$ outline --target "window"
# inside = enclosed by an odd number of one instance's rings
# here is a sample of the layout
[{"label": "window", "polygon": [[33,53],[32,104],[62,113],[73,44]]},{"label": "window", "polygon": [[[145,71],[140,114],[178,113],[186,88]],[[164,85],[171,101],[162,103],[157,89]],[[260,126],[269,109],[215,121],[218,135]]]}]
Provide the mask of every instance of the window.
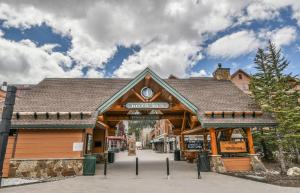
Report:
[{"label": "window", "polygon": [[239,78],[239,79],[243,79],[242,74],[238,74]]},{"label": "window", "polygon": [[94,147],[102,147],[102,141],[95,141]]}]

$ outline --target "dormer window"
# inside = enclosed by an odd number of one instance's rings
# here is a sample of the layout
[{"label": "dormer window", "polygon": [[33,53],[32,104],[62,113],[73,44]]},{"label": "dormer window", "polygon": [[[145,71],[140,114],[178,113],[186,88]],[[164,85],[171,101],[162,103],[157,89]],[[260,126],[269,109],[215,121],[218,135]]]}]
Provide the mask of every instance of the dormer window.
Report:
[{"label": "dormer window", "polygon": [[242,74],[238,74],[239,79],[242,80],[243,79]]}]

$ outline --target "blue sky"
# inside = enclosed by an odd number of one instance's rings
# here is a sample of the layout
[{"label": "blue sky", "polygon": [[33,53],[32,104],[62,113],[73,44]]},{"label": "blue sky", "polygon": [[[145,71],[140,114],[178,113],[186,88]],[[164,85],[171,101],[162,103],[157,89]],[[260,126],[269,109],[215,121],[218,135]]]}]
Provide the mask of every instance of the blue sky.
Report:
[{"label": "blue sky", "polygon": [[[206,5],[200,1],[182,4],[181,1],[171,1],[167,3],[145,4],[144,2],[132,4],[132,1],[124,1],[121,5],[115,2],[109,3],[100,3],[75,5],[72,13],[68,8],[68,3],[63,1],[58,8],[53,5],[48,6],[41,3],[25,4],[21,5],[12,1],[3,2],[0,6],[0,65],[0,81],[8,81],[14,83],[36,83],[46,77],[132,77],[147,66],[166,78],[170,74],[185,78],[191,76],[210,76],[220,62],[225,67],[229,67],[233,72],[240,68],[250,73],[255,73],[253,61],[257,47],[266,47],[266,42],[270,39],[279,46],[290,63],[286,73],[300,74],[300,54],[299,28],[300,18],[297,14],[300,9],[300,5],[295,1],[285,4],[277,4],[276,1],[258,3],[253,1],[237,5],[229,1],[222,1],[222,12],[214,12],[216,8],[221,9],[218,4]],[[141,13],[137,11],[148,6],[154,9]],[[122,12],[125,7],[129,13]],[[81,5],[84,11],[77,9]],[[191,7],[198,6],[194,11]],[[89,17],[94,13],[95,17]],[[110,7],[111,11],[107,11]]]}]

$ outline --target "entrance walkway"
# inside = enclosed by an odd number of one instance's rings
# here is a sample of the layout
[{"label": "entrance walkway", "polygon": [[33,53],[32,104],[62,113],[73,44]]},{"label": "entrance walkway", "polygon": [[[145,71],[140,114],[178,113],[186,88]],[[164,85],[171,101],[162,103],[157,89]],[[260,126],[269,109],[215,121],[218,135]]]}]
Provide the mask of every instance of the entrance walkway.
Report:
[{"label": "entrance walkway", "polygon": [[[186,178],[193,179],[197,178],[196,164],[189,164],[185,162],[174,162],[173,154],[157,153],[151,150],[138,150],[136,156],[128,156],[126,152],[121,152],[114,155],[116,155],[114,164],[108,164],[107,177],[113,179],[117,178],[134,179],[139,178],[137,179],[167,179],[166,158],[169,157],[171,179],[179,178],[178,179]],[[135,174],[135,167],[136,157],[138,157],[139,163],[139,173],[138,177]],[[97,174],[103,175],[103,165],[98,165]]]},{"label": "entrance walkway", "polygon": [[113,164],[109,164],[108,168],[107,179],[103,175],[103,165],[98,165],[97,175],[93,176],[81,176],[64,180],[52,182],[9,188],[0,189],[0,193],[87,193],[172,193],[221,193],[230,193],[234,192],[245,193],[251,193],[255,192],[266,193],[270,192],[275,193],[294,193],[299,192],[299,188],[289,188],[276,186],[223,175],[210,172],[206,173],[202,173],[202,179],[197,179],[196,164],[190,164],[182,161],[178,162],[173,162],[173,155],[169,154],[170,158],[170,168],[171,178],[167,180],[166,173],[166,168],[165,159],[168,154],[153,153],[155,152],[145,150],[137,152],[140,162],[139,169],[140,169],[138,178],[135,175],[135,156],[127,156],[127,152],[122,152],[116,155],[116,162]]}]

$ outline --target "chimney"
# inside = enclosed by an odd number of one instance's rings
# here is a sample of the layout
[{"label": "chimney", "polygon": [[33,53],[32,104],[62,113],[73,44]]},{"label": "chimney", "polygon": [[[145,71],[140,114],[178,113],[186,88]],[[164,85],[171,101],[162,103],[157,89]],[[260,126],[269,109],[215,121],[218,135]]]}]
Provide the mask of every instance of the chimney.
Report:
[{"label": "chimney", "polygon": [[2,90],[6,92],[7,90],[7,82],[3,82],[2,86],[1,87]]},{"label": "chimney", "polygon": [[213,77],[217,80],[230,80],[230,68],[222,68],[222,64],[220,63],[219,62],[218,67],[213,73]]}]

